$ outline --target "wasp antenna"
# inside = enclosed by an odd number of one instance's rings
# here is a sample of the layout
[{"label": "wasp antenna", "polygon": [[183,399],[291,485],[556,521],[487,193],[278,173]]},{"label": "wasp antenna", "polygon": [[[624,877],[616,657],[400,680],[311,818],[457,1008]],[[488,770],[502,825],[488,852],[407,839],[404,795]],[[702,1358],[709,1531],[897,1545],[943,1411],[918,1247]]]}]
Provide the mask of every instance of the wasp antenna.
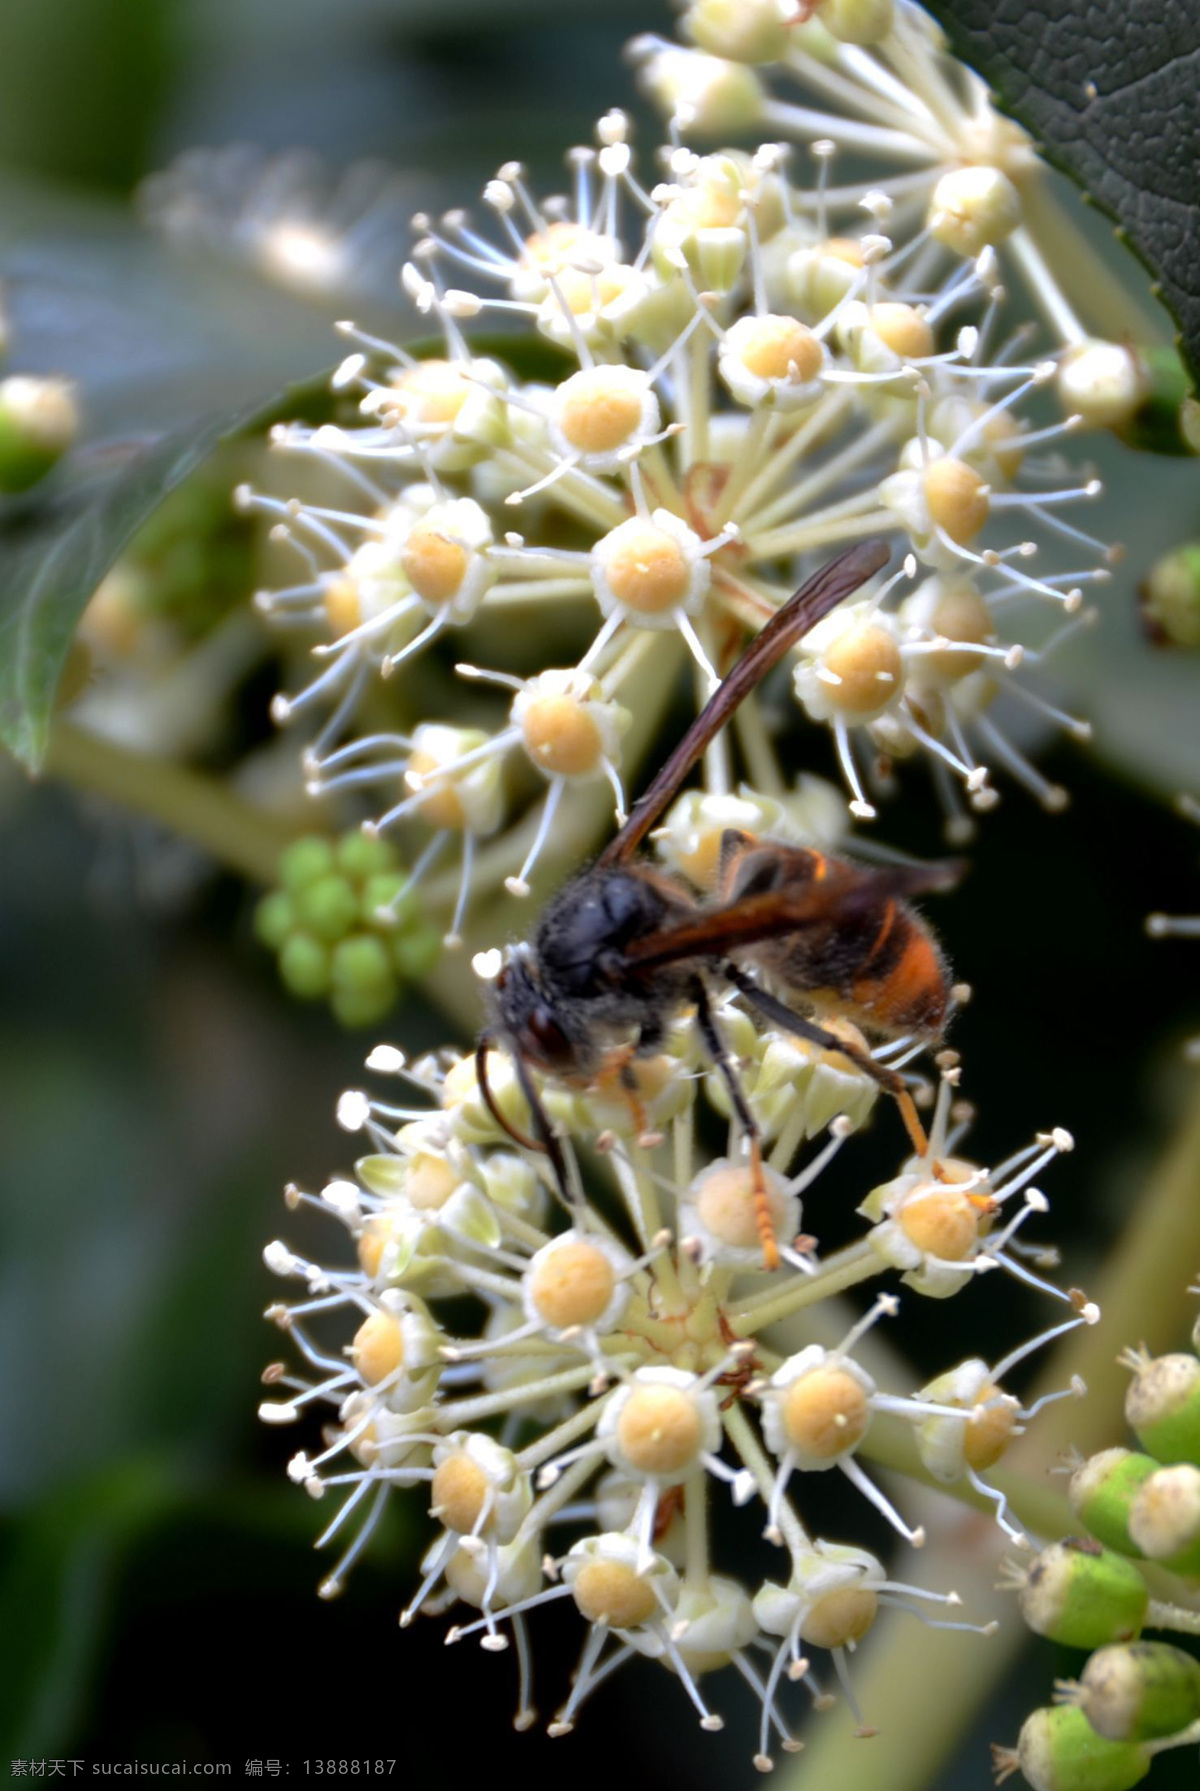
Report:
[{"label": "wasp antenna", "polygon": [[633,854],[713,738],[747,696],[797,641],[807,634],[818,621],[886,565],[891,550],[885,541],[875,539],[854,544],[813,575],[769,620],[728,674],[630,813],[628,820],[596,861],[602,866],[622,862]]}]

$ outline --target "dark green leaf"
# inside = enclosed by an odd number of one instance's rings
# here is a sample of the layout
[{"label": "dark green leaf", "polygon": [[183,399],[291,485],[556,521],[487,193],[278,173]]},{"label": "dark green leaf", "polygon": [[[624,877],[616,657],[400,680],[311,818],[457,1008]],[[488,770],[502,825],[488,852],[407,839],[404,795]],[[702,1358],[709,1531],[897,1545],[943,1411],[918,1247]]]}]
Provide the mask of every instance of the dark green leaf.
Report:
[{"label": "dark green leaf", "polygon": [[1127,0],[1046,0],[1034,9],[1024,0],[925,0],[946,31],[953,50],[986,80],[1000,105],[1031,133],[1047,159],[1072,177],[1110,217],[1154,275],[1179,328],[1180,347],[1194,376],[1200,375],[1200,263],[1195,248],[1200,215],[1200,9],[1193,0],[1165,0],[1153,7],[1130,5]]}]

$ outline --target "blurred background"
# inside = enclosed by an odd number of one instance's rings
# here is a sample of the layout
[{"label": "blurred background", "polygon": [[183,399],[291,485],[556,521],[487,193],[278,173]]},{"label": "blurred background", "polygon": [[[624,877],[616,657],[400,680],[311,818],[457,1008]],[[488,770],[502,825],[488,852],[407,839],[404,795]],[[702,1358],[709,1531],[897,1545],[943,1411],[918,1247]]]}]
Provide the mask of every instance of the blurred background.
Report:
[{"label": "blurred background", "polygon": [[[586,1786],[622,1769],[641,1781],[749,1782],[751,1709],[733,1690],[726,1736],[700,1736],[665,1674],[619,1674],[572,1741],[511,1735],[512,1664],[394,1625],[422,1545],[423,1513],[402,1505],[336,1604],[315,1599],[314,1508],[284,1477],[289,1440],[255,1422],[259,1370],[279,1347],[259,1316],[274,1292],[260,1250],[281,1229],[283,1182],[320,1183],[349,1153],[332,1120],[337,1090],[360,1081],[364,1041],[285,997],[250,925],[255,891],[145,824],[3,762],[0,774],[0,1721],[5,1756],[216,1760],[399,1757],[404,1771],[467,1779],[498,1767]],[[657,0],[7,0],[0,12],[0,276],[14,337],[10,368],[68,373],[80,386],[87,443],[137,440],[216,402],[248,402],[339,358],[330,323],[347,311],[406,330],[394,282],[412,210],[471,202],[500,160],[521,158],[544,187],[558,184],[562,152],[612,103],[639,109],[621,47],[634,31],[671,28]],[[954,962],[976,991],[954,1034],[981,1108],[975,1151],[986,1162],[1050,1123],[1071,1128],[1079,1148],[1052,1171],[1053,1225],[1073,1282],[1089,1285],[1136,1216],[1138,1199],[1198,1088],[1180,1047],[1200,1025],[1200,947],[1145,939],[1144,913],[1200,909],[1200,837],[1170,807],[1179,789],[1200,790],[1200,707],[1195,660],[1154,650],[1139,635],[1133,587],[1150,562],[1200,523],[1195,465],[1140,458],[1106,441],[1095,454],[1111,490],[1102,532],[1129,549],[1103,599],[1104,621],[1062,665],[1063,695],[1097,723],[1095,750],[1054,746],[1042,767],[1075,796],[1066,817],[1049,817],[1013,790],[981,829],[969,880],[936,917]],[[256,245],[255,208],[292,182],[353,214],[356,190],[375,198],[373,221],[346,268],[271,266]],[[1008,1740],[1066,1662],[1031,1642],[937,1791],[986,1783],[986,1739]],[[914,1304],[905,1333],[919,1367],[942,1365],[958,1307]],[[134,203],[139,183],[196,147],[225,152],[191,164],[174,239],[142,221],[181,189],[178,172]],[[1034,1323],[1007,1285],[981,1307],[995,1331],[963,1342],[984,1354]],[[916,853],[941,849],[931,802],[890,810],[889,839]],[[441,1041],[445,1024],[412,1001],[397,1022],[407,1049]],[[574,1624],[551,1611],[541,1636],[552,1674],[574,1654]],[[242,727],[264,739],[270,683],[250,683]],[[1194,1783],[1193,1761],[1158,1766],[1155,1784]],[[389,165],[346,190],[340,177],[363,158]]]}]

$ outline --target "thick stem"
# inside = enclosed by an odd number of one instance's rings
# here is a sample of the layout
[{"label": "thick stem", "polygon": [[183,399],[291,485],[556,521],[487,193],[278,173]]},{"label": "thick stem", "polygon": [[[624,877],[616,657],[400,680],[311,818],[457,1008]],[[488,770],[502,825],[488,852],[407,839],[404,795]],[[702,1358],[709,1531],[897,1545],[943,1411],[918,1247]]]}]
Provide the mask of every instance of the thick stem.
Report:
[{"label": "thick stem", "polygon": [[221,864],[253,880],[269,884],[274,880],[281,852],[298,831],[246,800],[218,779],[165,760],[146,756],[59,719],[54,724],[45,764],[45,774],[145,816],[204,849]]}]

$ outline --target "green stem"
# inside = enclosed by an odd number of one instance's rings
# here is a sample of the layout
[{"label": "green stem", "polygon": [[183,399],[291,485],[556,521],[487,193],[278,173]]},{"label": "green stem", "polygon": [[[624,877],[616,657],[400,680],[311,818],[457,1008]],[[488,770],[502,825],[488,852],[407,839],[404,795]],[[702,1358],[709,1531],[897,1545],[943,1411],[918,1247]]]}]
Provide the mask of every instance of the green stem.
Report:
[{"label": "green stem", "polygon": [[58,718],[51,734],[44,774],[146,816],[202,848],[223,865],[255,881],[270,883],[275,878],[280,853],[298,831],[236,793],[221,780],[168,760],[149,757]]}]

